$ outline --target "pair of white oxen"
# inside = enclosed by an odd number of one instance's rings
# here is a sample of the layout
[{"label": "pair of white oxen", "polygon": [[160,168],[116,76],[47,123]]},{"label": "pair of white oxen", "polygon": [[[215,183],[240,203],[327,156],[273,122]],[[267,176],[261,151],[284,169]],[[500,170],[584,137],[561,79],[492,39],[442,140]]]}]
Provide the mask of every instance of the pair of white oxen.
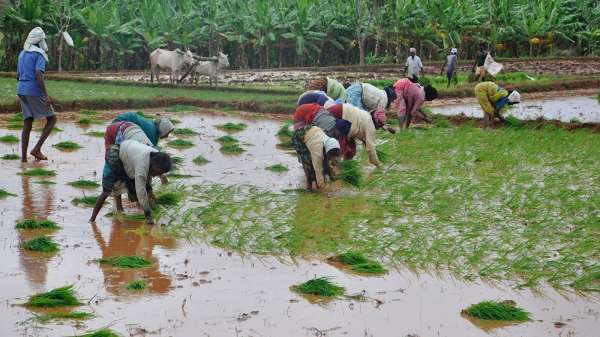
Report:
[{"label": "pair of white oxen", "polygon": [[195,55],[189,50],[184,52],[178,49],[172,51],[159,48],[153,51],[150,55],[151,75],[151,82],[153,82],[155,75],[158,82],[161,69],[170,73],[170,83],[181,82],[180,75],[184,70],[190,75],[191,83],[195,80],[197,82],[200,75],[205,75],[209,77],[209,85],[212,86],[213,80],[216,86],[220,69],[229,67],[228,55],[219,52],[217,57],[206,58]]}]

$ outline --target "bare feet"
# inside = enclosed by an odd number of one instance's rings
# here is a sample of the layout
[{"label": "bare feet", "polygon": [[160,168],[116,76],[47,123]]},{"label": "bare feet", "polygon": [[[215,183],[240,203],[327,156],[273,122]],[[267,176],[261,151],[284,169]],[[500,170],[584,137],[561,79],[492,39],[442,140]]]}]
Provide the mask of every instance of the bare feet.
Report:
[{"label": "bare feet", "polygon": [[48,160],[48,158],[42,154],[40,150],[34,150],[29,153],[36,158],[38,160]]}]

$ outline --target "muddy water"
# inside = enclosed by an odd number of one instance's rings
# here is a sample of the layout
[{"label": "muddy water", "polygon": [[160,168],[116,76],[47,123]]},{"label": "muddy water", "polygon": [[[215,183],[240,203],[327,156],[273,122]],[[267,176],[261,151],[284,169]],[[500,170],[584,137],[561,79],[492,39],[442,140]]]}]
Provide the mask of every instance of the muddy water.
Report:
[{"label": "muddy water", "polygon": [[[46,146],[51,162],[23,164],[0,160],[1,173],[0,187],[18,195],[0,201],[0,253],[3,257],[0,273],[0,336],[65,336],[107,326],[127,336],[405,336],[488,336],[595,336],[600,322],[600,306],[598,298],[585,298],[570,294],[563,296],[550,289],[542,289],[540,294],[513,290],[501,285],[453,282],[450,276],[417,275],[404,271],[394,271],[382,277],[367,277],[347,273],[323,261],[291,261],[287,258],[240,256],[211,246],[162,237],[148,225],[101,216],[110,210],[104,209],[96,224],[88,224],[90,209],[73,206],[70,200],[84,193],[65,184],[80,177],[98,180],[102,164],[102,139],[81,135],[86,131],[69,122],[61,122],[58,126],[65,131],[50,136],[48,145],[63,140],[75,140],[85,147],[75,152],[64,153]],[[218,182],[228,184],[249,183],[276,189],[300,186],[302,173],[296,159],[275,148],[278,123],[271,120],[244,120],[249,129],[234,135],[246,144],[247,153],[236,157],[222,156],[213,138],[223,135],[214,125],[242,121],[236,117],[189,114],[178,116],[184,125],[201,133],[192,139],[197,146],[188,150],[168,150],[185,158],[183,173],[197,175],[184,183]],[[78,324],[68,321],[43,324],[27,321],[34,313],[21,305],[32,293],[73,283],[86,304],[78,309],[94,313],[96,317]],[[534,321],[515,326],[466,319],[459,314],[462,308],[485,299],[510,299],[532,313]],[[34,234],[17,232],[14,228],[15,220],[26,217],[48,217],[57,221],[63,228],[51,234],[62,247],[55,256],[41,256],[23,251],[18,245]],[[342,299],[317,305],[290,291],[290,286],[315,276],[331,276],[351,294],[365,293],[366,301]],[[93,260],[116,255],[139,255],[155,261],[150,268],[134,270],[113,269],[99,264]],[[40,185],[37,178],[16,175],[26,167],[43,167],[56,170],[55,185]],[[149,289],[134,295],[125,290],[126,283],[141,278],[149,280]],[[287,174],[277,174],[265,171],[263,167],[280,162],[292,168]],[[200,153],[212,162],[198,168],[190,161]],[[0,144],[0,154],[16,151],[17,145]],[[557,320],[567,324],[559,329],[553,325]],[[18,134],[1,128],[0,134]],[[101,125],[90,128],[99,131]]]},{"label": "muddy water", "polygon": [[[600,105],[596,97],[586,96],[577,96],[575,97],[567,97],[540,99],[525,100],[520,104],[514,106],[507,110],[507,114],[523,120],[534,120],[541,118],[548,120],[556,120],[564,122],[568,122],[575,121],[589,123],[600,123]],[[483,118],[483,112],[477,103],[470,103],[466,104],[461,104],[432,107],[434,113],[450,116],[463,114],[468,117]]]}]

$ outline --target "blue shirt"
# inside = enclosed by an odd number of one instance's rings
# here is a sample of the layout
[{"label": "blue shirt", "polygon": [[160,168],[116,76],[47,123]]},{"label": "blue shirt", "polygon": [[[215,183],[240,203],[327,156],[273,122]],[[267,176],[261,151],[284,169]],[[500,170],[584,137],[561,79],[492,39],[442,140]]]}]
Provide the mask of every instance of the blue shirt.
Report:
[{"label": "blue shirt", "polygon": [[119,115],[113,120],[113,123],[121,121],[125,121],[130,122],[139,126],[143,131],[155,147],[158,143],[159,137],[159,133],[153,120],[148,119],[141,116],[135,112],[127,112]]},{"label": "blue shirt", "polygon": [[308,104],[312,103],[316,103],[322,106],[330,99],[324,92],[311,92],[303,94],[299,100],[298,105]]},{"label": "blue shirt", "polygon": [[21,51],[18,57],[18,63],[17,70],[18,76],[17,93],[18,95],[33,96],[42,96],[44,95],[36,79],[36,71],[45,72],[46,62],[43,56],[39,53],[35,52]]}]

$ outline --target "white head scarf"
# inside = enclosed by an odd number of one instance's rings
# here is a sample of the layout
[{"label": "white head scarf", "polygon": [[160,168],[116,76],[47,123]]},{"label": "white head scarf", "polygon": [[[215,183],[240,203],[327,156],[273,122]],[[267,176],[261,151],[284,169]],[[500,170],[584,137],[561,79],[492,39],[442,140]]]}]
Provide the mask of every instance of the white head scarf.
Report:
[{"label": "white head scarf", "polygon": [[335,149],[340,149],[340,145],[338,141],[334,138],[328,138],[324,143],[325,152],[328,153],[330,150]]},{"label": "white head scarf", "polygon": [[508,96],[508,101],[511,103],[520,103],[521,101],[521,97],[519,93],[515,90]]},{"label": "white head scarf", "polygon": [[159,118],[158,125],[159,137],[161,138],[168,134],[169,133],[175,128],[173,124],[169,119],[169,118],[164,117],[160,119]]},{"label": "white head scarf", "polygon": [[452,54],[457,54],[457,48],[452,48],[451,51]]},{"label": "white head scarf", "polygon": [[[41,27],[36,27],[30,31],[26,40],[23,47],[25,51],[33,52],[37,52],[43,55],[45,59],[48,62],[48,57],[47,53],[48,47],[45,40],[46,36],[44,32]],[[35,45],[38,43],[39,47]]]}]

